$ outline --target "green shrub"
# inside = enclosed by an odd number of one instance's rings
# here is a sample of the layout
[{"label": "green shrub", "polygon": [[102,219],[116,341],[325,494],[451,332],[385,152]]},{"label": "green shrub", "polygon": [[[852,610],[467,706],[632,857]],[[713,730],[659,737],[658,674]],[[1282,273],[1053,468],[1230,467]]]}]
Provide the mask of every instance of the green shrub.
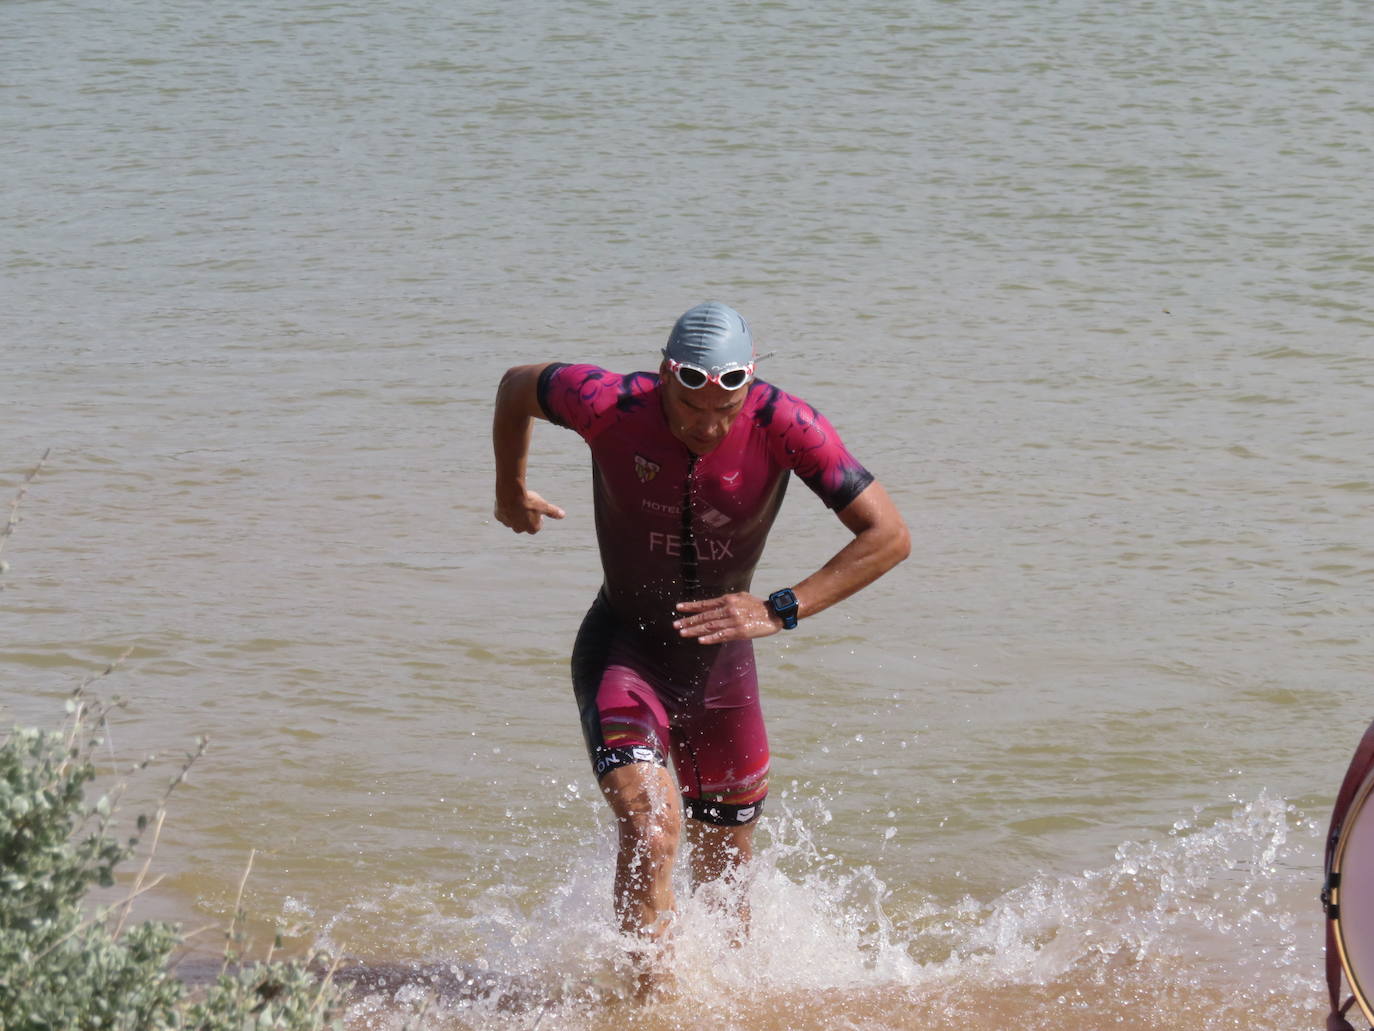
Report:
[{"label": "green shrub", "polygon": [[330,984],[296,963],[240,963],[230,934],[223,973],[213,985],[192,991],[169,971],[169,960],[181,936],[169,925],[149,922],[125,927],[133,899],[110,907],[94,908],[84,898],[92,886],[113,886],[117,865],[131,857],[149,822],[140,816],[136,834],[121,843],[111,831],[118,807],[110,793],[88,804],[85,791],[98,776],[93,754],[106,711],[89,705],[79,691],[69,706],[72,720],[64,733],[16,727],[0,745],[0,1031],[184,1031],[306,1031],[337,1026],[337,996]]}]

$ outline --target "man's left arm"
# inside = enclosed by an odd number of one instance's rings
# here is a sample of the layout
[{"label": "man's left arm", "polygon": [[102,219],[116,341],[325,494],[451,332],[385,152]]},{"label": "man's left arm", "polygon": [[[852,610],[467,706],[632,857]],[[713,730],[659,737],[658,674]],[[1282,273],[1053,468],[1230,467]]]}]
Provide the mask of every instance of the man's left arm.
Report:
[{"label": "man's left arm", "polygon": [[[799,620],[823,611],[873,582],[910,555],[910,533],[891,498],[879,482],[874,481],[836,515],[855,536],[821,568],[793,587],[798,603]],[[715,598],[677,603],[678,618],[674,624],[683,638],[695,638],[705,645],[767,636],[782,630],[782,623],[764,599],[742,591]]]}]

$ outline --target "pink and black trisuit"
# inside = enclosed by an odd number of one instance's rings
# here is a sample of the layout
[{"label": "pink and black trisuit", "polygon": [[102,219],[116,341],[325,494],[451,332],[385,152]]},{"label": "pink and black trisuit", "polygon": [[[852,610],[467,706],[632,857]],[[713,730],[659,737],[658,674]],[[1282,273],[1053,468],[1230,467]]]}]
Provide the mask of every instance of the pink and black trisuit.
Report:
[{"label": "pink and black trisuit", "polygon": [[551,422],[578,431],[592,452],[595,521],[605,580],[579,631],[572,658],[572,678],[586,743],[598,779],[617,767],[644,760],[664,764],[671,754],[688,816],[724,826],[755,820],[767,791],[769,756],[751,640],[705,646],[673,629],[676,602],[747,591],[793,470],[831,510],[842,511],[874,478],[849,452],[829,422],[803,401],[761,380],[750,383],[746,403],[719,446],[699,457],[671,434],[663,409],[659,375],[640,372],[622,376],[591,365],[554,363],[544,370],[538,384],[539,402]]}]

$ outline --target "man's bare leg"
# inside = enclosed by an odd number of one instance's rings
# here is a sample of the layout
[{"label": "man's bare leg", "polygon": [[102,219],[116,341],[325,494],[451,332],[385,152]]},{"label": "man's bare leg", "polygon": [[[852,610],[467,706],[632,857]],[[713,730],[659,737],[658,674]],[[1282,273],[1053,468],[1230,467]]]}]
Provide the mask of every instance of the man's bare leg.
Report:
[{"label": "man's bare leg", "polygon": [[614,895],[615,908],[621,930],[641,936],[651,946],[637,959],[643,963],[639,985],[642,996],[660,989],[670,982],[662,962],[663,947],[676,911],[672,881],[682,824],[682,809],[679,793],[667,769],[651,763],[634,763],[614,770],[601,779],[601,788],[617,819],[618,841]]},{"label": "man's bare leg", "polygon": [[[690,861],[693,885],[697,886],[722,879],[729,881],[736,891],[740,891],[736,875],[753,857],[753,824],[724,827],[689,819],[687,829],[687,837],[690,844]],[[748,931],[750,916],[748,901],[741,892],[737,896],[737,914],[741,933],[732,941],[736,946],[741,945]]]}]

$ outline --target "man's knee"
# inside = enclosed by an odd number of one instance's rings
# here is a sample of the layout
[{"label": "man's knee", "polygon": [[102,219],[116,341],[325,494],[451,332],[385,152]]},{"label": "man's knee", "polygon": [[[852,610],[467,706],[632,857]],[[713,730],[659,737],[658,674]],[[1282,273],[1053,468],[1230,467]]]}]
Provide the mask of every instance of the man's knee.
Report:
[{"label": "man's knee", "polygon": [[618,815],[619,836],[623,847],[631,850],[638,856],[654,864],[672,861],[678,849],[681,831],[681,818],[675,808],[664,807],[645,811],[634,810]]},{"label": "man's knee", "polygon": [[671,856],[676,850],[682,827],[681,807],[672,791],[644,790],[620,798],[613,807],[622,841],[631,845],[638,851]]},{"label": "man's knee", "polygon": [[614,769],[602,778],[601,786],[616,818],[622,846],[649,857],[671,859],[675,853],[682,828],[681,804],[673,782],[666,769],[651,763],[637,763]]}]

